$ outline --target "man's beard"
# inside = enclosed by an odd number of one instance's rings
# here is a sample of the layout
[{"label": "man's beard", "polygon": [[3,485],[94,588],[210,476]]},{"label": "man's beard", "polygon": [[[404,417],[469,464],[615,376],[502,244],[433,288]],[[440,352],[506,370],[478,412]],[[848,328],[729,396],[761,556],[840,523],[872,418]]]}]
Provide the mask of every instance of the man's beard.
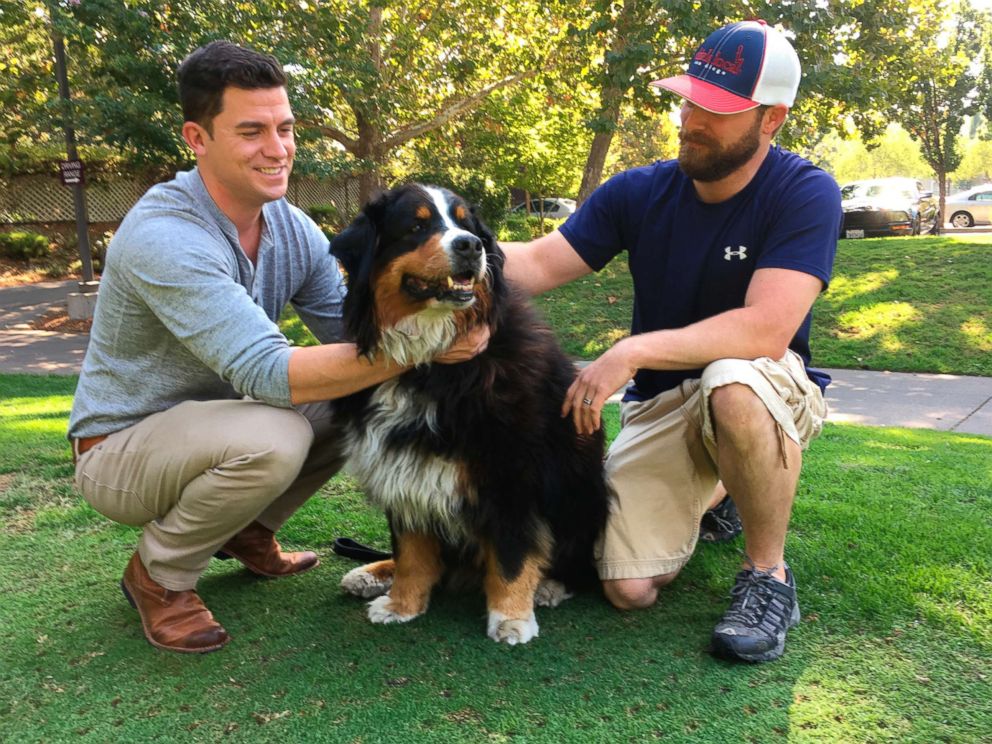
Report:
[{"label": "man's beard", "polygon": [[[685,136],[681,132],[679,136],[681,144],[678,160],[680,168],[686,176],[700,182],[714,182],[727,177],[750,160],[760,147],[760,130],[763,117],[758,116],[751,128],[742,135],[740,139],[728,146],[722,146],[714,139],[703,133],[697,133]],[[686,142],[697,144],[695,148],[686,148]]]}]

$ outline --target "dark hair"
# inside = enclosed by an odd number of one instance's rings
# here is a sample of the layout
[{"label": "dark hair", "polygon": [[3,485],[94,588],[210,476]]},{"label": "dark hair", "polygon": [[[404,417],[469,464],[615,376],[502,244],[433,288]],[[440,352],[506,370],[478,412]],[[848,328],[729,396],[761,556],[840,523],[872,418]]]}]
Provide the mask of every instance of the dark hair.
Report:
[{"label": "dark hair", "polygon": [[281,66],[274,57],[224,41],[213,41],[197,49],[187,56],[180,65],[177,72],[179,96],[185,120],[198,123],[212,133],[212,119],[222,111],[222,97],[226,87],[235,87],[249,90],[282,87],[287,86],[287,78]]}]

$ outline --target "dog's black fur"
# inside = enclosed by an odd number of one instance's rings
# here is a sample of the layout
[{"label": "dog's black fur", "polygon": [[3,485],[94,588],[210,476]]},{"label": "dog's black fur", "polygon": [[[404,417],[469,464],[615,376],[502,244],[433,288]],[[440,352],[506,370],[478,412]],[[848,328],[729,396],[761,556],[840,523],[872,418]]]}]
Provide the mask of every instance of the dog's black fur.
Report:
[{"label": "dog's black fur", "polygon": [[[397,566],[370,565],[356,592],[368,597],[389,589],[390,568],[397,574],[391,594],[398,594],[406,534],[422,535],[408,551],[431,553],[430,542],[436,539],[444,570],[469,566],[484,574],[491,613],[490,636],[512,643],[530,640],[527,633],[502,637],[493,631],[492,612],[506,615],[488,582],[515,584],[536,561],[545,577],[575,588],[594,579],[593,550],[605,524],[611,496],[603,472],[604,437],[601,431],[590,437],[578,436],[570,419],[559,415],[564,396],[576,373],[547,326],[502,275],[504,257],[491,232],[460,197],[443,190],[408,184],[377,197],[332,243],[331,249],[347,273],[348,294],[344,306],[345,327],[363,356],[396,355],[396,347],[383,339],[389,328],[418,313],[418,329],[425,329],[449,311],[458,332],[482,323],[492,330],[487,350],[470,360],[455,364],[428,363],[425,358],[451,342],[446,336],[437,349],[420,349],[401,360],[418,364],[398,378],[388,396],[377,396],[377,386],[334,401],[336,416],[345,424],[350,457],[367,457],[367,428],[377,415],[390,423],[374,454],[376,468],[403,468],[417,474],[418,463],[449,463],[457,493],[419,500],[376,491],[375,483],[365,483],[369,499],[385,509],[392,531]],[[394,599],[381,622],[410,619],[426,609]],[[454,250],[441,248],[439,240],[456,234]],[[472,261],[481,246],[486,272]],[[394,404],[399,407],[393,419],[382,408]],[[428,513],[437,501],[437,521]],[[469,290],[469,275],[480,278]],[[440,276],[449,271],[454,283]],[[401,412],[409,402],[411,416]]]}]

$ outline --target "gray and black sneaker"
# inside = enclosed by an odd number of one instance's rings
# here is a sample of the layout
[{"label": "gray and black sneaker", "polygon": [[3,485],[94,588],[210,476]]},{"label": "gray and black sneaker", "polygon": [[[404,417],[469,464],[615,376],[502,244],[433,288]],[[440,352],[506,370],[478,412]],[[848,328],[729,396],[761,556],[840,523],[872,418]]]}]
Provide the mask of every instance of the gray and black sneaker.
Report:
[{"label": "gray and black sneaker", "polygon": [[737,573],[735,584],[731,592],[732,601],[730,607],[715,628],[712,637],[711,650],[714,655],[727,659],[757,662],[778,659],[783,653],[787,631],[800,621],[800,612],[797,601],[795,579],[789,567],[785,566],[786,584],[773,577],[771,570],[763,571],[756,568],[752,567]]},{"label": "gray and black sneaker", "polygon": [[699,540],[707,542],[716,543],[726,542],[734,538],[742,532],[742,525],[738,511],[730,495],[728,493],[718,505],[706,511],[701,519]]}]

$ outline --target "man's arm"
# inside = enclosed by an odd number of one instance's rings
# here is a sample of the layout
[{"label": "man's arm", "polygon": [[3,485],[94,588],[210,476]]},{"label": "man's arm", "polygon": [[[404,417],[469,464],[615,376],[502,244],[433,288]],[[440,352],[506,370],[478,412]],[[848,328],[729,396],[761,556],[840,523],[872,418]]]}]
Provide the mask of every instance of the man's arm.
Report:
[{"label": "man's arm", "polygon": [[567,283],[592,271],[559,231],[556,230],[550,234],[529,243],[505,246],[506,262],[504,268],[504,276],[532,296],[539,294]]},{"label": "man's arm", "polygon": [[[809,274],[787,269],[758,269],[752,278],[743,307],[727,311],[682,328],[645,333],[622,340],[581,371],[566,395],[561,415],[572,414],[579,433],[592,433],[600,426],[600,411],[608,397],[623,385],[640,369],[669,370],[700,368],[720,358],[754,359],[765,356],[775,359],[781,358],[823,286],[820,279]],[[586,399],[592,400],[591,405],[583,404]]]},{"label": "man's arm", "polygon": [[[289,358],[288,375],[291,401],[294,405],[338,398],[391,379],[407,371],[411,367],[398,365],[381,354],[373,361],[360,357],[354,344],[348,343],[334,343],[294,349]],[[458,363],[468,360],[484,350],[488,343],[490,333],[488,326],[479,326],[458,337],[448,350],[433,359],[433,363]]]}]

